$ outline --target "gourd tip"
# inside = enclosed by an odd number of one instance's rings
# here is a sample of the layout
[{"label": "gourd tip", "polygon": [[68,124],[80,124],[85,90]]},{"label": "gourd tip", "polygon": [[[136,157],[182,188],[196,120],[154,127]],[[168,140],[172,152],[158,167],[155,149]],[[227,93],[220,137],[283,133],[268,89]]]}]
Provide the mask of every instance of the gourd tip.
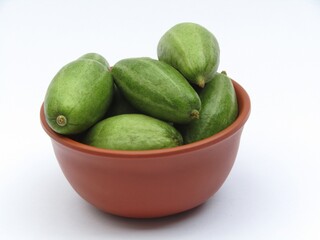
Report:
[{"label": "gourd tip", "polygon": [[63,115],[59,115],[56,119],[56,123],[60,126],[62,127],[66,125],[67,123],[67,118]]},{"label": "gourd tip", "polygon": [[192,110],[190,115],[191,117],[191,119],[199,119],[200,116],[199,111],[194,109],[195,110]]},{"label": "gourd tip", "polygon": [[205,84],[205,81],[203,77],[202,77],[198,78],[198,79],[197,83],[199,87],[204,88]]}]

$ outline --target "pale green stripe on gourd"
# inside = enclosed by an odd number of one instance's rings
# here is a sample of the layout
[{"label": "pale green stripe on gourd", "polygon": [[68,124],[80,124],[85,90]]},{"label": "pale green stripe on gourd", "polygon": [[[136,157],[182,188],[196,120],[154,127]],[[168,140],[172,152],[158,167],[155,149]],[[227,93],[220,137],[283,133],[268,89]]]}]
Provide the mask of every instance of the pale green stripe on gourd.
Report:
[{"label": "pale green stripe on gourd", "polygon": [[217,73],[212,80],[206,86],[200,93],[200,97],[202,104],[202,108],[200,112],[201,116],[199,120],[191,123],[182,127],[183,128],[182,132],[183,132],[184,143],[190,143],[198,141],[204,139],[213,135],[221,131],[227,127],[234,122],[238,115],[238,106],[236,94],[231,80],[226,74],[225,72]]},{"label": "pale green stripe on gourd", "polygon": [[88,131],[88,133],[84,136],[83,143],[100,148],[119,150],[147,150],[169,148],[181,145],[183,142],[181,135],[174,127],[160,120],[141,114],[124,114],[108,118],[98,123]]},{"label": "pale green stripe on gourd", "polygon": [[189,122],[193,119],[198,117],[201,104],[199,97],[195,91],[184,77],[175,69],[169,65],[163,62],[149,58],[132,58],[122,60],[116,63],[112,69],[112,73],[116,84],[127,100],[137,109],[146,114],[166,121],[178,123],[185,123]]},{"label": "pale green stripe on gourd", "polygon": [[159,60],[168,63],[181,72],[190,82],[198,85],[204,87],[205,83],[210,81],[216,72],[218,68],[220,55],[220,51],[218,43],[214,35],[205,28],[195,23],[180,23],[168,30],[159,41],[157,51]]},{"label": "pale green stripe on gourd", "polygon": [[88,53],[83,55],[78,59],[89,59],[94,60],[100,63],[105,66],[106,66],[109,70],[110,66],[107,60],[101,55],[97,53]]}]

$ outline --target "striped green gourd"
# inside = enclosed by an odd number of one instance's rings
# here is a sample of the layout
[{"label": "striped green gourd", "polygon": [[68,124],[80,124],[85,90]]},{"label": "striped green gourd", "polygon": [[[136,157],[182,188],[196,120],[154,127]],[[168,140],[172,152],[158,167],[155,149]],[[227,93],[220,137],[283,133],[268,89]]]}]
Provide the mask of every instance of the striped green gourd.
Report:
[{"label": "striped green gourd", "polygon": [[158,59],[171,65],[181,72],[190,82],[203,88],[207,82],[208,82],[212,79],[218,68],[219,63],[220,51],[217,40],[213,34],[205,28],[195,23],[180,23],[171,28],[163,35],[158,44],[157,52],[158,54]]},{"label": "striped green gourd", "polygon": [[64,66],[55,76],[51,82],[47,90],[44,102],[44,110],[47,123],[55,132],[62,134],[75,134],[80,133],[86,130],[102,118],[106,113],[112,99],[113,91],[113,81],[112,76],[108,69],[107,65],[101,63],[95,60],[84,58],[82,57]]},{"label": "striped green gourd", "polygon": [[122,60],[115,64],[111,71],[117,86],[123,94],[126,99],[137,109],[143,113],[169,122],[178,123],[187,123],[196,118],[199,118],[199,111],[201,107],[201,103],[198,95],[185,78],[175,69],[169,65],[163,62],[149,58],[131,58]]},{"label": "striped green gourd", "polygon": [[237,117],[238,113],[238,107],[236,94],[231,79],[227,76],[225,72],[217,73],[213,79],[206,86],[200,93],[200,97],[202,104],[202,108],[200,112],[201,118],[197,121],[191,123],[183,127],[183,131],[184,143],[190,143],[198,141],[204,139],[213,135],[221,131],[227,127],[234,122]]},{"label": "striped green gourd", "polygon": [[119,150],[147,150],[169,148],[181,145],[183,142],[181,135],[173,126],[163,121],[141,114],[122,114],[105,119],[93,126],[86,134],[83,139],[83,143],[100,148]]}]

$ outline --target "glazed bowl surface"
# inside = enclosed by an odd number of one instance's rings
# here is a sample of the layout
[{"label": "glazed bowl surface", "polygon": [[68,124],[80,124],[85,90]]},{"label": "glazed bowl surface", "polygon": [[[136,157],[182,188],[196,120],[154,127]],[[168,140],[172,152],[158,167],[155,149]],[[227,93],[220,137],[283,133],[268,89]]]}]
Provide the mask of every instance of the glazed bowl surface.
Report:
[{"label": "glazed bowl surface", "polygon": [[55,155],[66,178],[77,193],[84,199],[102,211],[121,216],[139,218],[150,218],[170,215],[191,209],[203,203],[216,193],[228,176],[235,161],[239,146],[242,130],[250,114],[250,100],[248,94],[237,82],[233,81],[237,96],[239,107],[239,114],[236,120],[230,126],[218,133],[201,141],[177,147],[157,150],[135,151],[123,151],[102,149],[83,144],[65,136],[55,133],[46,123],[43,106],[40,111],[41,124],[46,133],[50,136]]}]

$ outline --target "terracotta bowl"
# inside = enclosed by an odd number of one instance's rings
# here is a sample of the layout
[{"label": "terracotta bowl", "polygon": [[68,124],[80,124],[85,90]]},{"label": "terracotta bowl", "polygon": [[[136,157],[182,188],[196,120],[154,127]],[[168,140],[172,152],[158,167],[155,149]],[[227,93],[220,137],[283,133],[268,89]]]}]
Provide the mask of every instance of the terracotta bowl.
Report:
[{"label": "terracotta bowl", "polygon": [[76,192],[84,199],[102,211],[121,216],[139,218],[149,218],[165,216],[181,212],[195,207],[203,203],[215,193],[222,185],[226,179],[234,163],[238,149],[241,135],[244,125],[250,114],[250,99],[245,90],[237,83],[233,81],[239,104],[239,115],[235,122],[227,128],[209,138],[190,144],[168,149],[139,151],[125,151],[101,149],[83,144],[58,134],[51,130],[45,120],[43,105],[40,113],[42,126],[46,133],[50,136],[56,157],[65,176]]}]

